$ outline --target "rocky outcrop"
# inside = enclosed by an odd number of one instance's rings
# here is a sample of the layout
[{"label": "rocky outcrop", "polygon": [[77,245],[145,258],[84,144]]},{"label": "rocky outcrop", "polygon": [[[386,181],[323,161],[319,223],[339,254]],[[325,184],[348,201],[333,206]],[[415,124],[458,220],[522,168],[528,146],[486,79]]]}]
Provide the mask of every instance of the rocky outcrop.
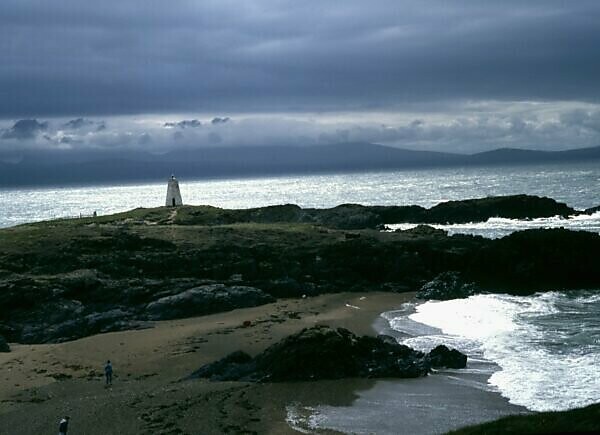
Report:
[{"label": "rocky outcrop", "polygon": [[392,340],[366,336],[359,337],[344,328],[335,329],[325,326],[317,326],[300,331],[269,347],[264,352],[253,358],[242,352],[236,352],[218,361],[204,366],[192,374],[190,378],[208,378],[212,380],[238,380],[266,382],[302,381],[356,377],[381,378],[411,378],[427,375],[433,361],[440,366],[448,362],[455,364],[456,358],[453,353],[439,351],[433,356],[426,355]]},{"label": "rocky outcrop", "polygon": [[600,253],[600,235],[584,231],[572,231],[564,229],[537,229],[517,232],[483,245],[474,254],[468,267],[462,271],[465,278],[476,282],[480,288],[498,292],[509,292],[517,294],[525,294],[541,291],[582,288],[600,288],[600,271],[597,254]]},{"label": "rocky outcrop", "polygon": [[4,353],[9,352],[10,352],[10,347],[8,343],[5,338],[1,335],[0,336],[0,352]]},{"label": "rocky outcrop", "polygon": [[17,337],[19,342],[32,344],[37,343],[62,342],[76,339],[95,334],[125,330],[143,329],[152,326],[149,322],[137,320],[135,314],[120,308],[116,308],[101,312],[94,312],[87,314],[81,314],[86,310],[84,306],[74,300],[41,306],[36,309],[35,318],[31,317],[22,325]]},{"label": "rocky outcrop", "polygon": [[583,211],[585,212],[582,213],[586,214],[590,214],[589,215],[593,214],[597,212],[600,212],[600,205],[598,206],[589,208]]},{"label": "rocky outcrop", "polygon": [[447,236],[448,232],[445,230],[435,228],[429,225],[421,224],[407,230],[396,230],[396,232],[402,233],[406,235],[409,235],[417,237],[440,237]]},{"label": "rocky outcrop", "polygon": [[444,345],[439,345],[431,350],[427,356],[432,368],[449,368],[458,369],[465,368],[467,363],[467,356],[455,349],[450,349]]},{"label": "rocky outcrop", "polygon": [[202,315],[232,310],[238,308],[252,307],[275,301],[273,297],[256,288],[244,286],[226,286],[222,284],[214,284],[193,288],[177,294],[161,298],[147,305],[146,310],[151,320],[161,320]]},{"label": "rocky outcrop", "polygon": [[414,205],[406,206],[366,206],[355,204],[343,204],[333,208],[325,209],[302,208],[290,204],[250,209],[234,210],[227,210],[211,207],[185,207],[183,213],[179,213],[176,223],[187,225],[215,225],[252,222],[259,223],[312,223],[335,229],[349,229],[382,228],[385,224],[404,223],[460,223],[484,221],[492,217],[500,217],[518,219],[549,217],[558,215],[566,217],[577,213],[573,208],[549,198],[530,195],[511,195],[444,202],[429,209]]},{"label": "rocky outcrop", "polygon": [[[476,236],[452,235],[424,224],[408,231],[383,232],[367,229],[346,229],[414,218],[422,223],[427,210],[417,206],[403,207],[344,205],[328,210],[302,209],[296,206],[280,206],[249,210],[225,210],[208,207],[181,207],[176,218],[185,219],[184,225],[174,225],[168,220],[145,224],[147,219],[164,218],[161,209],[140,210],[99,218],[92,223],[83,220],[45,222],[0,230],[0,333],[10,342],[36,343],[64,341],[102,332],[147,327],[146,321],[200,315],[267,303],[281,297],[298,297],[345,291],[421,291],[421,297],[438,299],[469,296],[474,290],[520,294],[556,289],[600,288],[600,273],[594,253],[600,252],[599,234],[558,229],[524,231],[494,240]],[[485,215],[523,212],[533,203],[537,214],[567,212],[563,205],[540,198],[516,196],[465,201],[446,206],[455,219],[478,217],[468,210],[482,206]]]},{"label": "rocky outcrop", "polygon": [[461,223],[485,221],[492,217],[500,217],[514,219],[529,219],[543,217],[561,216],[566,217],[577,213],[574,209],[551,198],[528,195],[513,195],[443,202],[426,211],[423,222],[430,223]]},{"label": "rocky outcrop", "polygon": [[461,298],[465,298],[477,293],[478,290],[474,283],[465,283],[459,272],[450,271],[441,273],[432,280],[423,285],[417,293],[416,297],[420,299],[426,299],[445,300]]}]

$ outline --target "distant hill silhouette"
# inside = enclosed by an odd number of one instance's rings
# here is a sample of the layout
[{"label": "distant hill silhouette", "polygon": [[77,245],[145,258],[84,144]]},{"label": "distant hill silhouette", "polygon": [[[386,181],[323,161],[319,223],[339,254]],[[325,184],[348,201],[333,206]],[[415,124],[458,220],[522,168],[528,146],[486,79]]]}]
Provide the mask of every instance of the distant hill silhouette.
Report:
[{"label": "distant hill silhouette", "polygon": [[173,173],[184,179],[315,173],[463,166],[572,162],[579,161],[600,160],[600,146],[596,147],[553,152],[506,148],[468,155],[464,154],[409,150],[367,143],[347,143],[334,145],[312,146],[271,146],[217,147],[192,150],[175,150],[160,156],[142,152],[130,152],[109,154],[97,152],[47,152],[26,154],[19,163],[0,163],[0,186],[13,186],[161,180]]}]

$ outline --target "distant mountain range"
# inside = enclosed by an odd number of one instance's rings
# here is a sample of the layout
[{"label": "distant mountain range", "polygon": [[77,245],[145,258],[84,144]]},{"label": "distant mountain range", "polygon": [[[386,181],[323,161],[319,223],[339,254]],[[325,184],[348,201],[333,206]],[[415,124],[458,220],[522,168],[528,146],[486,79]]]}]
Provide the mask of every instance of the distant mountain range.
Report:
[{"label": "distant mountain range", "polygon": [[177,150],[161,155],[138,152],[117,153],[109,155],[97,152],[37,152],[23,155],[19,163],[0,163],[0,186],[50,185],[88,183],[146,181],[163,180],[172,173],[183,179],[339,172],[461,166],[510,165],[541,163],[561,163],[596,160],[600,160],[600,146],[595,147],[552,152],[507,148],[467,155],[463,154],[410,150],[366,143],[346,143],[333,145],[313,146],[257,146],[210,148],[191,150]]}]

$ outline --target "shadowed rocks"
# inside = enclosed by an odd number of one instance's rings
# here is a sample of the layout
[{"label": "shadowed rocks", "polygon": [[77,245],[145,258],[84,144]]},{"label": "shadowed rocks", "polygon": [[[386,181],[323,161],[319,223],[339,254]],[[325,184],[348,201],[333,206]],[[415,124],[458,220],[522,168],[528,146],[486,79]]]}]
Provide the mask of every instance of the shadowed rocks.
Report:
[{"label": "shadowed rocks", "polygon": [[560,216],[566,217],[579,213],[565,204],[550,198],[527,195],[512,195],[445,202],[428,209],[420,206],[366,206],[355,204],[344,204],[328,209],[301,208],[291,204],[250,209],[228,210],[212,207],[183,207],[177,215],[176,223],[183,225],[218,225],[240,223],[311,223],[334,229],[350,229],[381,228],[384,224],[405,223],[424,223],[451,224],[483,221],[495,217],[521,219]]},{"label": "shadowed rocks", "polygon": [[10,347],[8,343],[5,338],[1,335],[0,336],[0,352],[7,353],[5,352],[10,352]]},{"label": "shadowed rocks", "polygon": [[[600,287],[600,273],[596,253],[600,253],[600,234],[559,229],[522,231],[496,240],[475,236],[455,235],[424,225],[405,231],[385,232],[369,229],[348,229],[344,227],[368,226],[419,215],[421,207],[370,207],[344,205],[328,210],[308,210],[293,206],[278,206],[247,210],[225,210],[202,206],[179,208],[175,224],[166,218],[168,209],[138,209],[117,215],[86,219],[45,222],[0,230],[0,334],[11,342],[38,343],[63,341],[103,332],[148,327],[147,321],[201,315],[267,303],[281,297],[298,297],[344,291],[419,291],[422,298],[444,299],[467,296],[477,291],[525,294],[541,291]],[[568,212],[561,204],[548,199],[519,195],[459,202],[445,206],[450,211],[463,208],[468,211],[476,204],[482,205],[485,215],[502,210],[513,215],[533,209],[537,214]]]},{"label": "shadowed rocks", "polygon": [[[466,356],[446,348],[437,350],[434,355],[424,354],[389,339],[365,336],[359,337],[344,328],[333,329],[327,326],[317,326],[311,328],[307,328],[280,341],[253,358],[242,352],[235,352],[218,361],[204,366],[190,375],[190,378],[208,378],[212,380],[239,380],[263,382],[304,381],[326,379],[337,379],[353,377],[384,378],[412,378],[426,375],[432,366],[443,367],[450,366],[459,368],[466,366]],[[465,362],[460,365],[461,355]]]},{"label": "shadowed rocks", "polygon": [[476,294],[479,291],[473,283],[465,283],[459,273],[454,271],[447,272],[443,272],[432,280],[423,285],[417,293],[416,297],[420,299],[426,299],[445,300],[463,298]]},{"label": "shadowed rocks", "polygon": [[450,349],[444,345],[439,345],[431,350],[427,356],[432,368],[447,368],[460,369],[466,367],[467,360],[467,356],[455,349]]},{"label": "shadowed rocks", "polygon": [[273,297],[256,288],[244,286],[226,286],[222,284],[214,284],[193,288],[177,294],[161,298],[147,305],[146,309],[151,320],[162,320],[210,314],[240,308],[252,307],[276,301]]}]

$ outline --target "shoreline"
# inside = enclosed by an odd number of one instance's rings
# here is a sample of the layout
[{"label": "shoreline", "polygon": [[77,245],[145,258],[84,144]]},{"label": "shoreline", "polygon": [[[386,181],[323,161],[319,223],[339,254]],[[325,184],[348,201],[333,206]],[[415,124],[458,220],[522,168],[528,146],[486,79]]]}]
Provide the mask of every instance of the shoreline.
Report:
[{"label": "shoreline", "polygon": [[[3,374],[0,386],[0,434],[9,426],[15,434],[42,433],[52,428],[61,416],[67,414],[72,417],[72,430],[81,433],[141,433],[180,430],[172,433],[219,433],[245,430],[271,434],[299,433],[287,423],[290,407],[340,409],[347,413],[337,415],[343,418],[367,411],[360,420],[368,422],[373,410],[364,410],[364,399],[379,401],[381,410],[393,411],[393,419],[386,417],[386,422],[393,425],[395,421],[418,428],[422,419],[417,411],[428,410],[428,418],[443,421],[463,408],[475,415],[479,408],[471,408],[480,402],[489,408],[503,410],[493,417],[514,413],[512,407],[498,394],[443,380],[439,373],[418,379],[398,380],[349,379],[331,381],[261,384],[237,382],[181,381],[184,377],[207,362],[211,362],[236,350],[243,350],[253,355],[282,338],[303,328],[320,324],[346,328],[360,335],[376,335],[380,315],[413,300],[414,293],[330,293],[304,299],[283,299],[271,304],[200,317],[158,322],[150,329],[101,334],[66,343],[43,345],[13,345],[13,352],[0,355],[0,365]],[[114,387],[104,388],[101,372],[103,361],[111,359],[115,367]],[[399,410],[385,404],[390,397],[402,397],[404,407]],[[460,407],[439,409],[439,404],[452,403],[458,394]],[[321,428],[317,433],[336,433],[344,427]],[[490,420],[490,413],[483,419],[467,420],[467,424]],[[251,328],[241,326],[246,319],[252,322]]]},{"label": "shoreline", "polygon": [[[383,310],[398,306],[411,298],[412,294],[369,292],[328,294],[304,299],[281,299],[271,304],[194,318],[155,322],[153,328],[100,334],[65,343],[36,345],[13,345],[13,352],[0,355],[0,433],[4,434],[7,428],[18,434],[43,433],[54,427],[60,416],[71,415],[72,430],[81,433],[143,433],[178,428],[184,433],[198,433],[200,421],[203,433],[221,433],[235,426],[259,433],[297,433],[286,424],[286,404],[301,400],[307,403],[350,404],[355,396],[352,382],[339,381],[269,384],[254,384],[239,382],[212,382],[201,380],[181,381],[185,377],[201,366],[237,350],[243,350],[254,355],[283,338],[303,328],[320,324],[347,328],[358,334],[374,334],[373,321]],[[114,364],[114,386],[105,389],[101,370],[107,358]],[[251,327],[243,327],[243,321],[251,321]],[[369,386],[372,380],[359,380]]]},{"label": "shoreline", "polygon": [[[296,422],[296,426],[308,432],[315,428],[314,421],[319,423],[315,426],[320,429],[339,431],[344,433],[392,435],[398,433],[398,428],[402,426],[402,432],[420,434],[439,434],[465,427],[493,421],[506,416],[529,414],[533,413],[524,407],[512,404],[498,391],[491,390],[487,383],[493,372],[481,370],[482,365],[493,366],[500,371],[500,367],[491,361],[484,363],[477,361],[469,363],[466,369],[440,369],[424,378],[406,379],[376,379],[369,385],[359,382],[355,384],[355,398],[350,405],[335,406],[325,405],[314,407]],[[399,310],[391,309],[381,313],[374,321],[373,328],[380,334],[390,335],[397,339],[410,337],[414,335],[392,329],[387,318],[382,314]],[[414,299],[407,301],[416,305],[425,302]],[[296,415],[302,415],[302,409],[293,409]]]}]

